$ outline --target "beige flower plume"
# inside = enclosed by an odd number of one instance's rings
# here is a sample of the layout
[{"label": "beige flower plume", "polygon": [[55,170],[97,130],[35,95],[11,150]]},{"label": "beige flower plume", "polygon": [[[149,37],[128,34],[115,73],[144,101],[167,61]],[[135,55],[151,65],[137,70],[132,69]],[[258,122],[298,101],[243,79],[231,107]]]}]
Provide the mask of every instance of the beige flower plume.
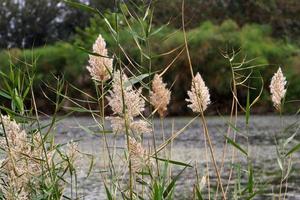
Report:
[{"label": "beige flower plume", "polygon": [[[39,132],[34,133],[34,135],[28,135],[15,120],[13,120],[8,116],[4,116],[0,115],[0,131],[4,136],[0,138],[0,148],[3,150],[0,171],[0,180],[1,178],[0,190],[3,195],[4,199],[14,200],[12,199],[25,200],[32,199],[33,190],[37,191],[41,190],[41,176],[44,176],[43,183],[47,184],[51,182],[50,180],[49,171],[45,170],[48,167],[58,167],[57,163],[64,164],[63,160],[58,160],[54,165],[54,149],[50,147],[46,149],[46,153],[43,148],[44,143],[41,138]],[[76,146],[72,146],[72,153],[74,148]],[[60,184],[63,189],[62,181]],[[74,153],[72,159],[74,158]]]},{"label": "beige flower plume", "polygon": [[171,93],[166,87],[166,86],[165,82],[164,84],[162,79],[157,73],[154,77],[152,84],[152,90],[150,93],[150,102],[154,107],[157,111],[159,113],[160,117],[162,117],[164,116],[166,111],[167,111],[167,107],[170,101]]},{"label": "beige flower plume", "polygon": [[194,77],[192,81],[191,90],[189,91],[188,92],[189,99],[186,99],[186,101],[190,103],[190,104],[187,106],[193,110],[193,112],[199,113],[204,112],[207,108],[207,106],[211,103],[210,98],[209,90],[199,73],[197,73],[195,77]]},{"label": "beige flower plume", "polygon": [[128,117],[132,118],[140,115],[144,110],[145,102],[143,98],[141,98],[141,94],[142,90],[141,89],[137,90],[134,90],[127,76],[123,73],[121,75],[121,72],[117,70],[114,74],[112,90],[108,92],[111,94],[107,97],[108,103],[112,109],[114,113],[120,116],[124,116],[123,107],[123,96],[124,98],[124,103],[126,111],[125,112]]},{"label": "beige flower plume", "polygon": [[[110,120],[112,128],[114,132],[123,132],[126,130],[125,121],[128,129],[130,129],[134,132],[139,133],[147,133],[151,132],[148,123],[142,120],[135,121],[134,118],[140,116],[143,111],[144,111],[145,101],[141,96],[142,91],[141,88],[139,90],[135,90],[127,76],[119,71],[116,71],[114,74],[112,90],[109,91],[110,95],[107,97],[108,103],[112,109],[112,110],[116,116],[107,117],[108,120]],[[124,114],[123,104],[125,107],[125,112]]]},{"label": "beige flower plume", "polygon": [[[38,183],[35,182],[42,173],[41,164],[39,159],[43,159],[42,148],[34,148],[41,146],[40,141],[38,137],[33,137],[32,143],[28,139],[26,133],[15,121],[10,119],[10,117],[6,116],[1,116],[2,121],[0,121],[0,130],[7,136],[0,139],[0,147],[5,151],[4,156],[5,154],[4,160],[2,160],[0,169],[1,173],[0,177],[4,184],[0,184],[0,189],[3,193],[5,199],[30,199],[30,189],[29,182],[33,186]],[[37,187],[39,186],[35,185]]]},{"label": "beige flower plume", "polygon": [[129,157],[131,161],[131,167],[134,172],[138,172],[139,171],[149,164],[149,158],[146,150],[143,148],[141,143],[137,142],[134,138],[130,137],[129,138]]},{"label": "beige flower plume", "polygon": [[285,89],[286,83],[287,83],[286,78],[283,74],[281,68],[279,68],[277,72],[276,72],[272,78],[271,82],[270,87],[271,96],[274,107],[278,110],[280,110],[281,104],[282,99],[285,97],[286,91],[286,87]]},{"label": "beige flower plume", "polygon": [[103,82],[107,80],[111,77],[110,73],[112,72],[113,64],[113,59],[112,59],[108,57],[108,53],[106,47],[106,43],[101,35],[99,35],[93,46],[93,53],[99,54],[99,56],[95,55],[89,55],[89,66],[87,66],[88,71],[89,71],[93,79],[99,81],[103,81]]}]

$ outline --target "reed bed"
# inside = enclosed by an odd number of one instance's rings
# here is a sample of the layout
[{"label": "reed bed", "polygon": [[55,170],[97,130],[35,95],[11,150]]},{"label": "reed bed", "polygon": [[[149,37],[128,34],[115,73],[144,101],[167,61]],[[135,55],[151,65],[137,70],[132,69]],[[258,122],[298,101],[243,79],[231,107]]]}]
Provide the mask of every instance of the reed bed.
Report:
[{"label": "reed bed", "polygon": [[[0,144],[2,156],[0,174],[1,178],[0,191],[1,199],[84,199],[78,194],[77,181],[77,161],[82,156],[87,157],[90,165],[87,177],[91,174],[94,165],[93,156],[79,151],[76,140],[65,144],[57,144],[52,133],[57,121],[77,112],[88,114],[99,128],[100,132],[94,132],[85,127],[86,133],[91,132],[100,136],[101,144],[99,148],[103,165],[99,176],[105,188],[106,198],[110,200],[127,199],[141,199],[166,200],[177,199],[173,194],[178,193],[176,186],[186,169],[191,168],[196,178],[187,199],[255,199],[262,195],[273,184],[279,184],[279,189],[272,192],[272,199],[286,199],[288,191],[289,177],[293,169],[294,153],[300,149],[300,145],[296,139],[299,123],[287,124],[280,120],[282,137],[274,139],[277,145],[277,162],[279,179],[278,183],[261,182],[258,178],[260,171],[254,168],[255,158],[250,151],[248,137],[251,133],[249,126],[251,119],[251,109],[260,98],[264,89],[264,82],[259,70],[260,65],[251,65],[252,61],[240,56],[241,50],[227,49],[220,52],[227,61],[232,77],[223,77],[231,82],[232,102],[227,123],[228,128],[224,136],[221,155],[216,155],[214,142],[207,124],[206,112],[214,101],[210,97],[210,91],[200,73],[194,71],[189,53],[189,39],[184,33],[184,43],[176,49],[161,55],[152,55],[151,36],[160,32],[152,29],[152,16],[154,8],[151,3],[142,8],[136,7],[133,2],[118,4],[119,12],[124,15],[123,21],[119,21],[117,14],[113,25],[106,19],[106,26],[110,31],[119,49],[112,53],[100,33],[91,50],[82,49],[89,57],[87,69],[94,84],[97,96],[93,97],[70,83],[65,83],[62,77],[56,77],[57,85],[49,85],[45,82],[46,88],[53,92],[55,98],[44,96],[56,107],[49,123],[41,123],[40,117],[46,114],[39,112],[35,99],[35,90],[31,87],[35,77],[35,62],[37,58],[33,56],[31,64],[25,65],[25,70],[11,64],[9,74],[1,73],[0,76],[5,84],[1,91],[1,96],[10,100],[11,106],[1,105],[1,137]],[[190,90],[186,91],[187,97],[186,104],[196,115],[178,131],[172,130],[171,135],[165,134],[164,122],[168,114],[168,106],[172,98],[172,85],[164,84],[164,77],[172,68],[172,64],[183,54],[189,58],[189,74],[184,74],[190,77]],[[198,136],[205,141],[204,151],[198,153],[205,155],[205,165],[201,165],[202,161],[173,160],[172,152],[173,142],[195,121],[200,125]],[[287,82],[282,66],[274,75],[270,83],[270,100],[274,105],[274,112],[280,119],[284,113],[285,98],[287,91]],[[119,41],[119,30],[124,27],[130,30],[136,45],[132,48],[138,49],[140,60],[133,60]],[[161,71],[153,71],[152,60],[173,53],[175,58]],[[72,6],[105,17],[101,12],[84,4],[65,1]],[[85,95],[87,99],[75,99],[67,96],[69,87]],[[115,143],[114,136],[120,136],[126,138],[121,151]],[[238,115],[245,118],[245,131],[241,131],[237,126]],[[182,29],[185,34],[184,4],[182,6]],[[158,118],[160,122],[160,130],[154,129],[153,121]],[[253,79],[261,80],[261,87],[250,85]],[[247,91],[247,99],[240,101],[239,93]],[[245,166],[240,164],[236,156],[241,156],[247,161]],[[81,104],[97,105],[98,109],[94,110],[85,107]],[[58,115],[61,109],[70,111],[64,116]],[[64,191],[66,187],[71,187],[71,194],[66,195]],[[294,127],[296,131],[286,133],[287,127]],[[246,142],[238,143],[237,139],[243,137]],[[230,160],[230,166],[225,166],[225,160]],[[65,106],[66,101],[73,106]],[[157,137],[162,138],[162,142],[158,142]]]}]

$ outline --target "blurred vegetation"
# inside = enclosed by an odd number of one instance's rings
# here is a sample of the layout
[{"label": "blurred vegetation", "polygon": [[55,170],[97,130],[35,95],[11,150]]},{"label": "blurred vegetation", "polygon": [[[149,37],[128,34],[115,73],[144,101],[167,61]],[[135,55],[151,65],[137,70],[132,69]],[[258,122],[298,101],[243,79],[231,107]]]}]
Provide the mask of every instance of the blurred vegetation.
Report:
[{"label": "blurred vegetation", "polygon": [[[22,48],[28,48],[42,46],[46,44],[52,44],[60,40],[72,40],[76,27],[82,28],[89,26],[90,18],[92,15],[84,11],[67,6],[63,0],[24,0],[20,1],[0,0],[0,48],[11,48],[15,47]],[[298,0],[251,0],[247,1],[241,0],[187,0],[185,6],[187,23],[186,24],[187,28],[195,28],[205,21],[210,21],[215,24],[221,24],[224,20],[231,19],[241,26],[249,23],[264,24],[268,24],[272,29],[272,36],[279,37],[288,40],[294,40],[298,41],[300,33],[300,4]],[[154,7],[154,12],[153,23],[158,26],[168,23],[173,27],[177,28],[181,28],[181,8],[182,0],[174,0],[170,1],[160,0],[151,1],[147,0],[130,0],[132,9],[138,10],[142,7],[146,7],[151,2]],[[118,12],[120,1],[94,0],[73,0],[76,2],[85,2],[92,7],[97,9],[101,12],[108,10]]]},{"label": "blurred vegetation", "polygon": [[[153,2],[153,25],[151,33],[143,33],[141,22],[135,19],[123,10],[121,3],[116,7],[117,2],[90,0],[88,4],[102,12],[102,17],[77,9],[69,7],[61,1],[43,0],[30,4],[31,0],[26,0],[23,6],[8,0],[3,0],[0,9],[0,48],[15,47],[8,50],[3,49],[0,53],[0,71],[6,72],[9,66],[21,68],[29,63],[36,62],[37,78],[34,87],[40,96],[44,95],[42,89],[45,83],[50,85],[56,82],[55,77],[63,77],[72,84],[92,95],[92,82],[86,69],[88,54],[79,48],[90,50],[99,33],[105,38],[111,55],[119,52],[124,63],[132,67],[133,71],[147,72],[148,63],[141,56],[140,51],[145,49],[149,41],[151,63],[154,71],[159,71],[165,68],[176,59],[166,74],[164,78],[173,91],[172,103],[170,107],[170,114],[178,115],[189,112],[185,105],[186,92],[190,86],[190,76],[187,57],[184,52],[180,52],[184,44],[181,16],[181,0],[163,1],[159,0]],[[300,89],[300,49],[298,40],[300,31],[299,17],[300,3],[296,0],[241,1],[228,0],[224,1],[217,0],[207,1],[192,0],[186,1],[185,10],[188,41],[194,70],[201,73],[211,90],[214,110],[224,111],[224,106],[230,103],[231,92],[228,78],[231,73],[228,60],[221,54],[225,52],[240,51],[234,62],[239,62],[251,60],[247,65],[256,66],[256,79],[250,80],[257,89],[251,91],[253,98],[260,90],[261,84],[260,75],[264,80],[264,88],[263,99],[254,111],[262,113],[270,111],[272,106],[269,101],[268,84],[272,75],[280,65],[286,74],[289,81],[287,101],[299,99]],[[148,1],[132,0],[130,9],[135,13],[147,9]],[[108,20],[113,28],[119,29],[118,42],[113,36],[107,25]],[[78,93],[74,90],[69,89],[69,95],[77,97]],[[130,65],[132,60],[142,67],[137,69]],[[241,99],[246,99],[247,91],[240,91]],[[287,104],[288,109],[293,109],[294,104]],[[120,46],[125,52],[120,54]],[[3,84],[0,79],[0,91]],[[56,94],[45,94],[50,97]],[[40,106],[44,106],[43,102],[39,102]],[[116,25],[116,15],[119,20]],[[33,44],[37,48],[30,48]],[[19,50],[25,47],[29,49]]]},{"label": "blurred vegetation", "polygon": [[[235,49],[242,49],[236,58],[237,61],[254,59],[248,65],[256,65],[264,79],[265,85],[265,91],[263,95],[263,100],[269,100],[268,85],[272,74],[276,71],[278,66],[282,66],[288,77],[289,83],[288,100],[299,98],[300,89],[299,70],[299,48],[295,45],[272,37],[272,28],[266,25],[248,24],[241,27],[232,20],[226,20],[221,25],[216,25],[209,21],[204,22],[196,28],[191,29],[187,32],[190,51],[194,69],[202,74],[211,91],[213,103],[213,107],[219,110],[224,111],[223,107],[231,107],[226,105],[230,102],[231,93],[230,88],[230,69],[228,61],[222,55],[223,52]],[[42,81],[53,79],[53,76],[64,76],[65,79],[88,93],[92,93],[92,82],[86,69],[88,57],[86,53],[76,47],[83,47],[90,50],[93,42],[100,32],[107,41],[109,50],[114,53],[118,48],[117,44],[112,37],[108,29],[104,25],[105,21],[95,16],[90,23],[92,25],[83,30],[79,30],[73,45],[65,43],[56,43],[55,45],[22,51],[15,49],[8,51],[3,51],[0,55],[0,66],[9,66],[9,56],[13,58],[13,66],[21,66],[24,60],[28,62],[32,57],[37,58],[37,71],[39,75],[39,80],[34,87],[38,88],[42,86]],[[179,52],[178,47],[182,47],[184,41],[183,32],[170,28],[166,27],[161,29],[155,28],[149,38],[151,46],[153,70],[160,71],[170,64]],[[185,106],[186,91],[190,88],[190,76],[187,57],[182,52],[166,74],[164,78],[170,87],[173,84],[173,92],[172,103],[170,107],[170,114],[180,114],[188,112]],[[131,60],[135,60],[141,64],[137,48],[131,48],[134,44],[135,35],[129,29],[121,29],[119,42]],[[256,112],[266,112],[272,109],[272,104],[268,101],[261,101]],[[252,91],[254,97],[259,90],[261,83],[260,79],[253,79],[253,84],[258,89]],[[247,91],[241,91],[242,99],[246,99]],[[130,59],[123,57],[123,61],[129,65]],[[76,92],[70,91],[70,95],[74,97],[78,97]],[[174,51],[164,56],[158,56],[164,53],[172,51]]]},{"label": "blurred vegetation", "polygon": [[[0,48],[29,48],[42,46],[48,44],[52,44],[61,40],[67,40],[74,35],[76,27],[79,28],[87,27],[91,15],[88,13],[77,9],[71,8],[65,4],[63,0],[24,0],[20,1],[4,0],[0,0]],[[101,10],[112,8],[114,4],[113,1],[105,1],[91,0],[90,4]]]},{"label": "blurred vegetation", "polygon": [[[212,0],[208,1],[204,0],[189,0],[185,2],[186,18],[188,21],[187,26],[190,28],[198,27],[201,22],[208,20],[212,21],[214,23],[221,24],[224,20],[231,19],[235,21],[240,26],[250,23],[267,24],[272,28],[272,35],[289,40],[294,39],[299,39],[300,31],[300,2],[297,0],[251,0],[246,1],[242,0]],[[170,22],[173,26],[178,28],[181,27],[181,16],[177,14],[181,12],[181,8],[182,0],[162,1],[156,1],[157,7],[155,14],[155,24],[163,24]]]}]

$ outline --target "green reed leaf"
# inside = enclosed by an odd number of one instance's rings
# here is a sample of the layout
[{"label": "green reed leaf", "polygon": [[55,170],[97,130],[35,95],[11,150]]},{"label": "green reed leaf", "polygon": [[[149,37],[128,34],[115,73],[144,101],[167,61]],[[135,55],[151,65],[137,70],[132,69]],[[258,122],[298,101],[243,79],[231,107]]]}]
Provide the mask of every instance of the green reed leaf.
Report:
[{"label": "green reed leaf", "polygon": [[230,138],[226,136],[225,137],[229,144],[230,144],[241,152],[247,156],[248,156],[248,153],[245,151],[247,150],[245,150],[238,144]]},{"label": "green reed leaf", "polygon": [[287,153],[286,153],[285,157],[286,157],[294,153],[299,150],[300,150],[300,144],[299,144],[295,146]]}]

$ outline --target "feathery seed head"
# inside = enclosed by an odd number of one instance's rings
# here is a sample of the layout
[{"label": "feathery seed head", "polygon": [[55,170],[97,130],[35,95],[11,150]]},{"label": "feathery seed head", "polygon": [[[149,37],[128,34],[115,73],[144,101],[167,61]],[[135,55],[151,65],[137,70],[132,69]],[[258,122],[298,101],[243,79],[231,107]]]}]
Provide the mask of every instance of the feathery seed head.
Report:
[{"label": "feathery seed head", "polygon": [[186,99],[186,101],[190,103],[190,104],[187,106],[193,110],[193,112],[199,113],[204,112],[207,108],[207,106],[211,103],[210,98],[209,90],[204,81],[199,73],[197,73],[195,77],[194,77],[192,81],[191,90],[189,91],[188,92],[189,99]]},{"label": "feathery seed head", "polygon": [[[3,181],[0,185],[0,189],[5,199],[32,199],[32,190],[42,190],[40,181],[41,181],[40,177],[44,176],[43,184],[47,184],[50,180],[49,171],[45,170],[48,166],[53,167],[53,166],[57,167],[57,163],[53,164],[54,160],[53,158],[55,149],[47,148],[45,153],[43,147],[44,143],[41,138],[39,132],[29,137],[17,122],[11,119],[10,117],[1,115],[0,126],[0,132],[5,133],[5,137],[0,137],[0,148],[4,150],[3,158],[0,169],[0,179]],[[63,163],[62,161],[58,161],[58,163]]]},{"label": "feathery seed head", "polygon": [[39,177],[42,173],[41,165],[42,155],[42,150],[38,140],[34,137],[31,143],[28,138],[25,131],[21,129],[20,125],[18,124],[8,116],[1,116],[1,124],[2,124],[0,129],[4,129],[5,137],[0,138],[0,146],[5,152],[5,156],[3,161],[1,164],[1,180],[3,181],[6,188],[6,190],[1,183],[0,188],[3,194],[6,199],[30,199],[30,193],[29,182],[33,185],[36,184],[34,177]]},{"label": "feathery seed head", "polygon": [[[107,97],[108,103],[116,116],[111,117],[107,117],[111,122],[112,129],[115,133],[120,132],[125,132],[126,127],[136,133],[147,133],[151,132],[151,130],[146,122],[141,120],[135,121],[134,122],[134,118],[139,116],[144,110],[145,102],[143,98],[141,97],[142,89],[136,90],[133,87],[130,81],[126,75],[121,73],[120,71],[116,71],[114,74],[112,89],[110,92],[109,90],[110,96]],[[125,123],[126,120],[126,125]]]},{"label": "feathery seed head", "polygon": [[[12,119],[8,116],[1,116],[2,122],[0,120],[0,124],[2,124],[1,128],[4,127],[4,130],[2,130],[3,134],[4,132],[7,139],[7,141],[3,137],[0,141],[0,146],[7,151],[8,147],[14,148],[14,150],[18,151],[22,151],[28,148],[27,141],[27,136],[24,130],[22,130],[19,124],[17,124],[15,120],[10,120]],[[8,145],[7,143],[8,141]]]},{"label": "feathery seed head", "polygon": [[154,107],[162,118],[164,116],[166,111],[167,111],[167,107],[170,101],[171,93],[166,87],[166,84],[165,84],[160,76],[156,74],[154,77],[152,84],[152,90],[150,93],[150,102]]},{"label": "feathery seed head", "polygon": [[[130,118],[132,118],[140,115],[144,110],[145,102],[143,98],[141,96],[142,91],[141,89],[137,90],[134,90],[132,85],[129,80],[127,76],[119,71],[116,71],[114,74],[112,89],[112,91],[109,91],[110,95],[111,96],[107,97],[110,106],[115,114],[122,116],[125,114]],[[125,107],[125,113],[123,111],[123,104]]]},{"label": "feathery seed head", "polygon": [[106,43],[101,35],[99,35],[93,46],[93,53],[99,54],[100,56],[93,55],[89,55],[89,65],[87,68],[90,73],[90,74],[94,80],[101,81],[105,81],[109,79],[110,77],[110,73],[112,72],[113,64],[113,59],[112,59],[108,57],[108,53],[106,47]]},{"label": "feathery seed head", "polygon": [[132,131],[138,133],[146,133],[146,134],[151,132],[151,128],[149,126],[148,122],[147,122],[143,120],[138,120],[130,122],[130,125],[129,126]]},{"label": "feathery seed head", "polygon": [[71,141],[67,144],[66,155],[67,155],[70,162],[71,163],[73,164],[77,160],[79,155],[78,150],[78,143],[74,142],[75,141]]},{"label": "feathery seed head", "polygon": [[129,157],[131,161],[131,166],[133,171],[136,172],[137,172],[146,166],[149,162],[147,151],[143,148],[141,143],[137,142],[134,138],[130,137],[129,138]]},{"label": "feathery seed head", "polygon": [[[151,132],[151,128],[150,130],[149,125],[146,121],[142,120],[135,120],[132,118],[127,118],[127,125],[128,129],[129,129],[135,133],[149,133]],[[125,120],[124,118],[117,116],[112,116],[110,117],[106,117],[106,119],[110,120],[111,126],[114,133],[126,132]]]},{"label": "feathery seed head", "polygon": [[276,72],[272,78],[271,82],[270,87],[271,96],[274,107],[278,110],[280,110],[281,104],[282,99],[285,97],[286,91],[286,87],[285,89],[286,83],[287,83],[286,78],[283,74],[281,68],[279,68],[277,72]]}]

